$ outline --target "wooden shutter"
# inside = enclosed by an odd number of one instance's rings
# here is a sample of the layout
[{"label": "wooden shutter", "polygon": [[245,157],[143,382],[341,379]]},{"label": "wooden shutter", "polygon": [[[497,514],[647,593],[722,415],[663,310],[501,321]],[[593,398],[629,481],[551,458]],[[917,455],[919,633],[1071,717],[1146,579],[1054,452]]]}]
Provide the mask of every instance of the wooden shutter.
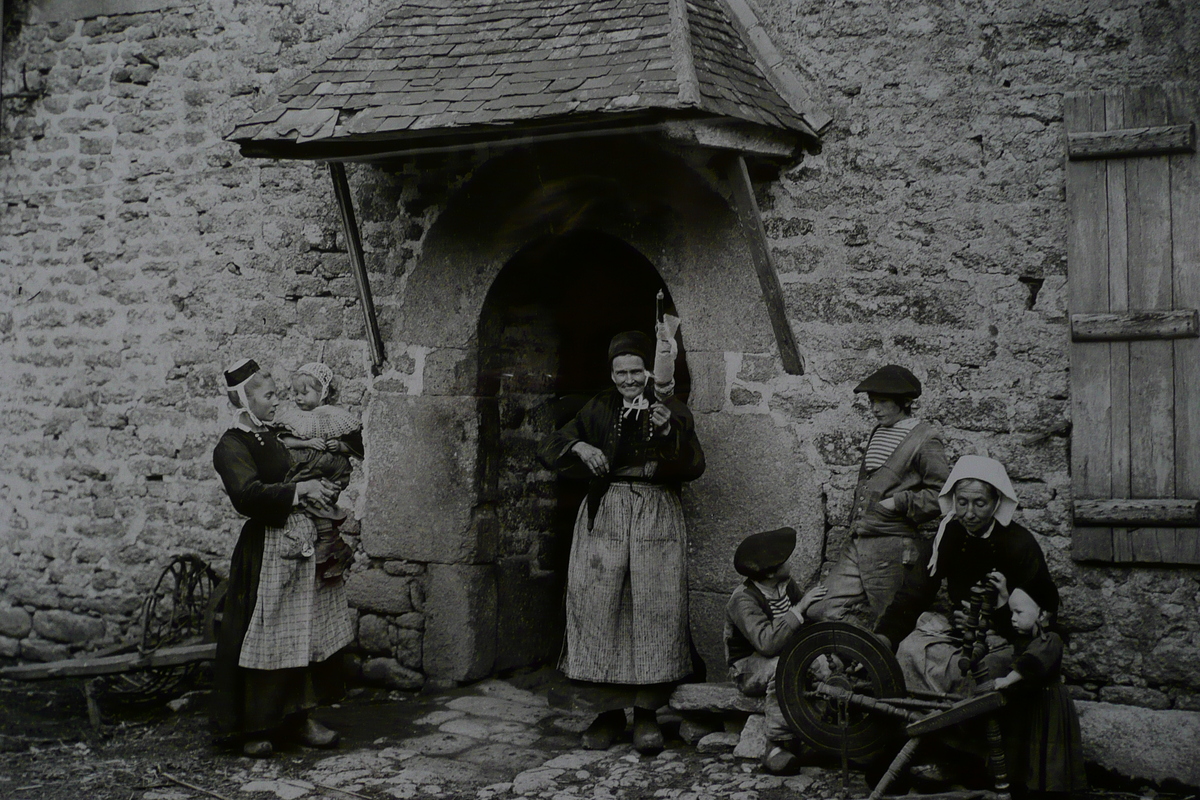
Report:
[{"label": "wooden shutter", "polygon": [[1200,161],[1195,152],[1195,124],[1200,115],[1197,89],[1153,87],[1067,95],[1064,112],[1067,135],[1068,287],[1071,316],[1072,476],[1074,522],[1073,557],[1083,561],[1200,564],[1200,441],[1200,340],[1197,336],[1197,311],[1200,307]]}]

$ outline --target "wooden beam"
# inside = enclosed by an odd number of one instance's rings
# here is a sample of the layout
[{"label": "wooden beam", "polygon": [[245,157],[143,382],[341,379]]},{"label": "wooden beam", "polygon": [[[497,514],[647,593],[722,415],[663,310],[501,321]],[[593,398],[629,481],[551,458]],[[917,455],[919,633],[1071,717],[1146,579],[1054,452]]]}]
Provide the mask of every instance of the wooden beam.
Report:
[{"label": "wooden beam", "polygon": [[1195,153],[1195,123],[1188,123],[1183,125],[1151,126],[1116,130],[1068,133],[1068,159],[1077,160]]},{"label": "wooden beam", "polygon": [[739,221],[746,237],[785,371],[789,374],[800,375],[804,373],[804,361],[797,346],[794,335],[787,317],[780,283],[773,261],[744,157],[740,153],[731,159],[727,176],[732,190]]},{"label": "wooden beam", "polygon": [[1196,309],[1179,309],[1166,311],[1137,311],[1113,313],[1083,313],[1071,315],[1071,337],[1074,342],[1190,338],[1200,336],[1200,312]]},{"label": "wooden beam", "polygon": [[37,680],[57,678],[90,677],[149,669],[182,665],[215,658],[216,643],[203,643],[161,648],[144,655],[137,653],[97,657],[87,657],[50,662],[20,665],[0,669],[0,677],[18,680]]},{"label": "wooden beam", "polygon": [[384,347],[380,333],[364,258],[360,236],[353,208],[352,198],[346,177],[344,164],[337,162],[330,162],[329,168],[335,194],[341,214],[345,233],[351,258],[352,270],[358,291],[364,317],[364,322],[374,370],[377,375],[385,360]]},{"label": "wooden beam", "polygon": [[1074,524],[1080,526],[1151,526],[1156,525],[1190,527],[1200,527],[1200,501],[1192,499],[1076,499],[1073,505]]},{"label": "wooden beam", "polygon": [[798,151],[798,146],[795,138],[780,131],[762,126],[719,121],[696,120],[692,121],[671,121],[663,124],[662,129],[665,138],[685,144],[732,151],[745,154],[788,160],[794,159]]}]

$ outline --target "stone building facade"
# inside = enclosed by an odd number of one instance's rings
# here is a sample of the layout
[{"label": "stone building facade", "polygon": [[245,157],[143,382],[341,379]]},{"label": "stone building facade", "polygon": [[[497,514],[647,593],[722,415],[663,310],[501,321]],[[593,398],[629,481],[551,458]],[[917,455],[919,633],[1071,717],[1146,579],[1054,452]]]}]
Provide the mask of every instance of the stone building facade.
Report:
[{"label": "stone building facade", "polygon": [[[0,243],[5,301],[0,307],[0,448],[9,467],[0,478],[0,656],[44,660],[111,644],[132,632],[142,598],[171,554],[190,550],[222,564],[238,525],[210,465],[211,448],[227,419],[219,372],[236,355],[255,354],[279,374],[319,357],[341,378],[343,403],[364,413],[369,454],[348,494],[363,535],[350,589],[369,675],[401,686],[472,677],[552,654],[560,496],[531,460],[532,441],[550,423],[546,301],[523,290],[539,275],[531,235],[506,241],[497,229],[488,253],[470,252],[469,233],[497,222],[470,200],[557,169],[568,180],[579,157],[566,146],[349,168],[387,360],[376,375],[328,177],[318,164],[245,159],[222,136],[376,17],[371,3],[151,0],[18,0],[5,5]],[[559,241],[567,259],[604,252],[636,286],[648,269],[664,281],[679,312],[692,401],[711,471],[684,492],[692,536],[692,629],[709,666],[719,667],[720,608],[735,581],[729,555],[744,533],[787,523],[803,529],[797,571],[812,577],[840,548],[868,419],[850,389],[879,364],[907,363],[927,386],[918,412],[944,429],[950,454],[987,453],[1007,463],[1024,505],[1017,518],[1037,532],[1063,593],[1069,679],[1081,696],[1150,707],[1200,710],[1200,573],[1188,567],[1090,565],[1072,560],[1065,177],[1063,99],[1067,91],[1200,81],[1200,9],[1185,1],[930,3],[757,1],[758,19],[832,120],[820,149],[759,186],[758,199],[806,372],[784,371],[745,251],[736,246],[729,197],[708,165],[609,144],[587,152],[651,210],[669,186],[688,198],[690,220],[639,225],[597,210],[588,238]],[[454,543],[473,551],[447,559],[446,542],[429,535],[449,518],[478,535]],[[467,641],[454,614],[488,618],[500,647]]]}]

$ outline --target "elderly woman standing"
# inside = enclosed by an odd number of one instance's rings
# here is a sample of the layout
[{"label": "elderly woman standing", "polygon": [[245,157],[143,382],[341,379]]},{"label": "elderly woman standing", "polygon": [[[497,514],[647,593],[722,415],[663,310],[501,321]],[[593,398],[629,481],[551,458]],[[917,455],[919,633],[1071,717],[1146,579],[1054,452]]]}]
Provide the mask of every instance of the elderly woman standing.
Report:
[{"label": "elderly woman standing", "polygon": [[642,753],[655,753],[664,747],[654,710],[666,703],[674,683],[692,672],[687,607],[686,531],[678,491],[679,483],[700,477],[706,465],[689,408],[672,394],[674,381],[656,381],[653,389],[647,367],[655,350],[649,337],[637,331],[618,334],[611,342],[608,353],[614,387],[590,400],[568,424],[545,439],[538,456],[549,468],[590,480],[587,496],[577,515],[568,571],[566,597],[566,647],[559,666],[569,678],[621,690],[604,692],[607,708],[583,734],[584,746],[605,750],[625,728],[624,707],[634,707],[634,745]]},{"label": "elderly woman standing", "polygon": [[1010,480],[1001,462],[981,456],[963,456],[956,464],[937,498],[943,515],[928,568],[929,579],[907,581],[898,591],[874,630],[898,648],[897,657],[909,689],[940,692],[959,692],[965,688],[967,679],[957,664],[962,640],[954,634],[962,622],[929,610],[944,579],[952,609],[958,612],[971,597],[971,589],[978,584],[989,585],[997,593],[992,625],[999,637],[988,637],[994,654],[988,659],[996,678],[1005,671],[1013,650],[1003,640],[1011,640],[1013,631],[1008,604],[1009,591],[1020,588],[1041,599],[1044,609],[1053,616],[1058,611],[1058,595],[1042,551],[1032,533],[1011,519],[1019,503]]},{"label": "elderly woman standing", "polygon": [[286,536],[315,538],[314,522],[300,509],[305,500],[328,504],[338,488],[324,479],[285,483],[290,464],[288,453],[267,425],[274,417],[278,402],[274,379],[247,358],[225,372],[228,396],[237,410],[235,425],[223,434],[214,451],[214,466],[236,511],[249,518],[243,526],[232,556],[225,605],[214,670],[213,724],[219,736],[241,743],[244,754],[263,758],[273,752],[272,740],[284,735],[311,747],[333,747],[339,736],[308,716],[319,700],[338,694],[342,678],[332,657],[354,638],[342,586],[318,581],[313,558],[286,558],[281,547]]}]

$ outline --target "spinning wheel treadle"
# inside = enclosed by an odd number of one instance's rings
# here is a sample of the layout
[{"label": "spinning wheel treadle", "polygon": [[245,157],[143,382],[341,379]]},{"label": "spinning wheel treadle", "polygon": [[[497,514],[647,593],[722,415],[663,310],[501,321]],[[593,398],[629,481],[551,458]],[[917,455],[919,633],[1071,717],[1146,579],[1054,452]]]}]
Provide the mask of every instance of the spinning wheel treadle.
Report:
[{"label": "spinning wheel treadle", "polygon": [[844,727],[839,716],[841,703],[817,692],[821,683],[878,699],[907,696],[903,677],[894,655],[867,631],[847,623],[823,622],[807,626],[779,659],[776,675],[776,690],[784,717],[803,740],[814,748],[836,755],[846,754],[852,762],[869,763],[892,748],[903,735],[901,724],[897,720],[854,707],[845,708],[846,722]]}]

